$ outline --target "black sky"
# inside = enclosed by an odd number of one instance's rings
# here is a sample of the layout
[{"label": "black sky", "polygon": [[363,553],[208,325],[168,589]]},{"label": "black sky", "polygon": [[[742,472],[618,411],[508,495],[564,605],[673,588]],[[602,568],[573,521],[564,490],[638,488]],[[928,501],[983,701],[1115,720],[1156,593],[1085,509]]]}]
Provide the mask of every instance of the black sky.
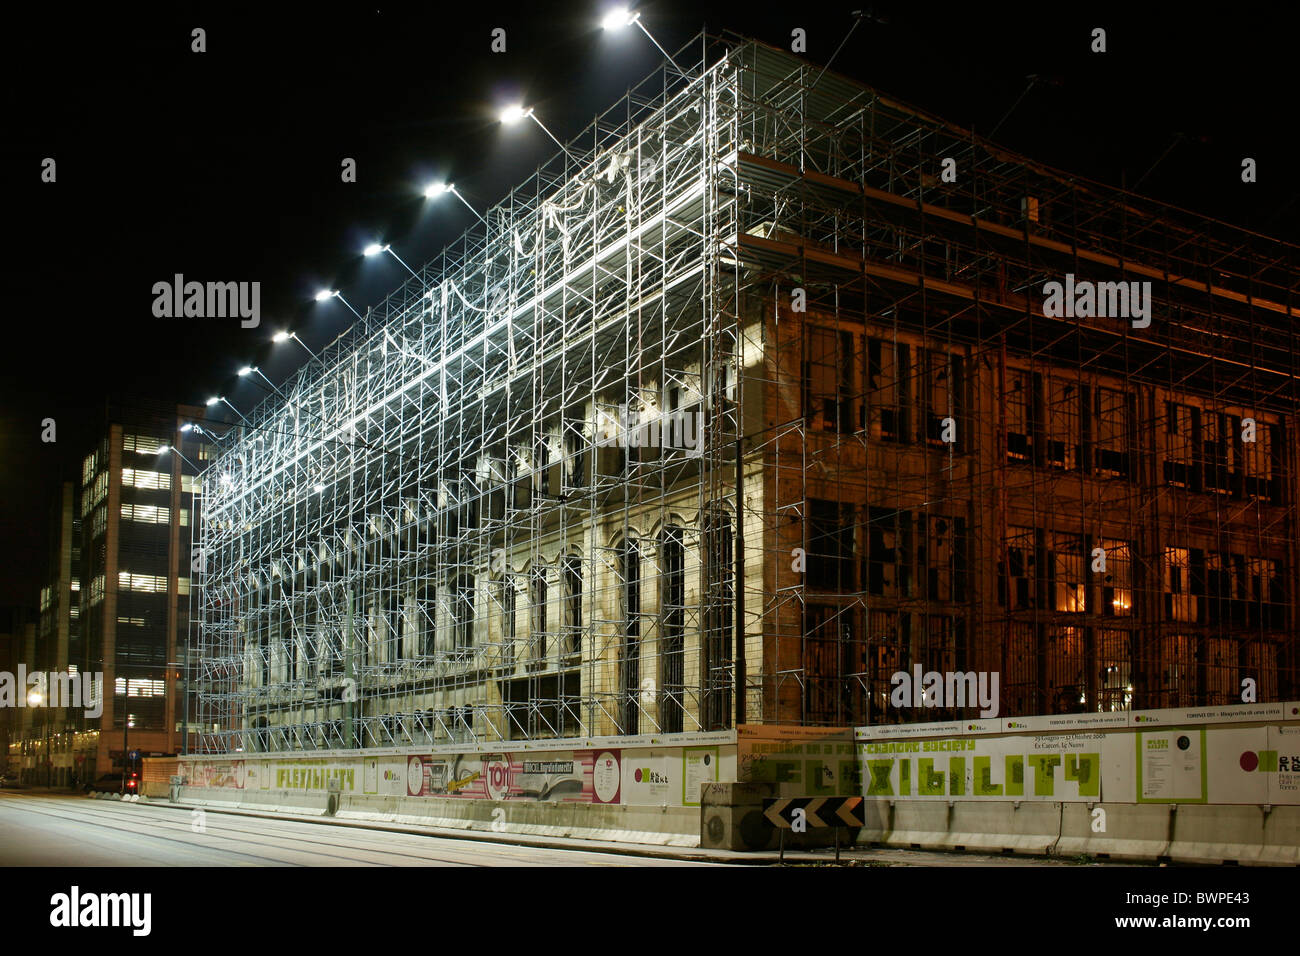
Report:
[{"label": "black sky", "polygon": [[[4,209],[3,298],[7,342],[0,373],[0,604],[34,604],[44,561],[46,507],[60,477],[72,477],[110,390],[179,402],[219,393],[247,408],[264,394],[232,373],[250,361],[279,381],[305,356],[294,345],[270,346],[271,331],[291,326],[315,349],[347,327],[350,312],[309,300],[322,283],[340,289],[358,309],[382,299],[406,274],[391,258],[362,259],[358,251],[372,239],[387,241],[416,266],[471,224],[471,214],[452,200],[428,205],[417,190],[435,177],[449,177],[480,209],[493,203],[555,149],[536,127],[504,132],[492,119],[503,102],[522,98],[563,140],[658,65],[660,57],[638,31],[607,36],[595,26],[610,0],[497,3],[465,6],[311,5],[120,7],[92,15],[51,4],[7,23],[0,46],[5,131],[0,136],[0,190]],[[703,3],[652,0],[637,7],[662,44],[674,50],[704,27],[733,30],[788,48],[793,27],[807,29],[809,60],[825,63],[864,4],[889,22],[858,27],[833,68],[978,132],[990,130],[1023,92],[1029,73],[1060,77],[1026,96],[998,133],[999,142],[1041,161],[1109,184],[1136,183],[1181,132],[1185,136],[1140,186],[1147,195],[1292,241],[1300,239],[1300,183],[1292,178],[1295,12],[1238,4],[1208,15],[1181,3],[1133,9],[1131,4]],[[243,330],[237,319],[155,319],[152,285],[179,273],[193,279],[261,282],[263,324]],[[339,175],[343,157],[357,159],[358,182],[345,185]],[[1259,182],[1240,181],[1243,156],[1258,160]],[[1108,52],[1089,52],[1092,28],[1107,29]],[[40,182],[41,160],[57,159],[57,183]],[[507,30],[507,53],[489,52],[494,27]],[[194,27],[207,30],[207,53],[190,52]],[[57,420],[58,442],[39,440],[44,418]]]}]

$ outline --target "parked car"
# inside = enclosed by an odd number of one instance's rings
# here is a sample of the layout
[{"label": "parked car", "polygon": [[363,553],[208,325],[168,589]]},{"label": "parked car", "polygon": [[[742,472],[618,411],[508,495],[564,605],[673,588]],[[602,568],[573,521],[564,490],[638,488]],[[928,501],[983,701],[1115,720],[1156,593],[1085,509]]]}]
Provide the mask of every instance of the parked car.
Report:
[{"label": "parked car", "polygon": [[[85,786],[85,792],[122,793],[122,776],[121,772],[104,774],[93,782]],[[128,781],[127,793],[136,793],[138,788],[138,778],[134,778]]]}]

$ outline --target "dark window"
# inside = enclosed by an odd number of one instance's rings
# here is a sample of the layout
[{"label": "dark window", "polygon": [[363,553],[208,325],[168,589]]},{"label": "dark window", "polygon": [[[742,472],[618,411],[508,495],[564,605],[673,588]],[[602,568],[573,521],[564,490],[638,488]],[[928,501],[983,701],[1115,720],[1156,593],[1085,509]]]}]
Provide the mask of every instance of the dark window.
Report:
[{"label": "dark window", "polygon": [[503,649],[503,662],[508,666],[513,665],[515,658],[516,599],[516,589],[514,579],[507,574],[499,583],[501,603],[501,626]]},{"label": "dark window", "polygon": [[540,567],[533,570],[531,582],[531,594],[533,659],[538,662],[546,659],[548,651],[547,642],[547,614],[548,586],[545,569]]},{"label": "dark window", "polygon": [[805,407],[804,414],[811,429],[838,432],[852,431],[856,426],[854,412],[853,361],[853,337],[851,333],[813,327],[809,329],[808,355],[804,370]]},{"label": "dark window", "polygon": [[424,657],[432,657],[436,651],[435,609],[436,597],[436,587],[433,582],[426,579],[420,586],[418,593],[418,603],[417,612],[419,632],[419,654]]},{"label": "dark window", "polygon": [[702,670],[704,699],[703,720],[705,730],[728,729],[731,725],[731,702],[734,590],[733,586],[734,542],[731,517],[725,511],[717,510],[707,516],[703,536],[706,592],[704,651]]},{"label": "dark window", "polygon": [[804,721],[813,725],[842,725],[860,722],[864,703],[861,685],[853,675],[861,675],[865,669],[865,647],[861,639],[856,609],[830,604],[808,603],[804,609],[804,635],[803,658],[804,686]]},{"label": "dark window", "polygon": [[867,592],[873,595],[889,597],[906,597],[912,595],[912,523],[911,512],[873,507],[868,512],[866,576]]},{"label": "dark window", "polygon": [[681,732],[683,728],[684,708],[684,561],[682,528],[670,526],[662,534],[660,547],[661,561],[661,649],[662,661],[661,728],[664,733]]},{"label": "dark window", "polygon": [[852,505],[818,499],[809,499],[808,545],[806,587],[813,591],[856,591],[854,568],[854,510]]},{"label": "dark window", "polygon": [[586,483],[585,454],[587,437],[583,434],[584,424],[581,408],[573,408],[566,414],[564,426],[565,476],[564,484],[571,487],[583,487]]},{"label": "dark window", "polygon": [[453,595],[454,606],[453,611],[454,643],[456,651],[468,650],[473,644],[474,604],[474,577],[467,575],[461,575],[456,579]]},{"label": "dark window", "polygon": [[625,636],[620,664],[620,683],[621,729],[623,734],[633,735],[639,733],[640,655],[640,619],[641,605],[640,582],[640,553],[638,541],[630,536],[624,540],[619,558],[619,572],[622,583],[622,599]]},{"label": "dark window", "polygon": [[581,558],[576,555],[567,555],[563,563],[564,601],[565,654],[575,655],[581,653],[582,619],[582,601],[583,595]]}]

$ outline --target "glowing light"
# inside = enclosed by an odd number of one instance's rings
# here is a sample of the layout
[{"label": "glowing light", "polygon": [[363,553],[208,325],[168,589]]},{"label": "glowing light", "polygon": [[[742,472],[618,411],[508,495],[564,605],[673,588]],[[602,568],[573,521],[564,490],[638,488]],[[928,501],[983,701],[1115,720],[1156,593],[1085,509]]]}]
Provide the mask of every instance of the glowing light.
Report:
[{"label": "glowing light", "polygon": [[532,109],[526,109],[520,105],[513,105],[503,109],[499,116],[500,121],[504,124],[512,124],[532,114]]},{"label": "glowing light", "polygon": [[316,293],[315,298],[316,302],[321,302],[337,295],[337,291],[322,289]]},{"label": "glowing light", "polygon": [[454,189],[454,185],[440,182],[436,182],[429,185],[424,191],[424,196],[431,199],[439,196]]},{"label": "glowing light", "polygon": [[604,30],[613,30],[620,29],[629,25],[635,21],[637,15],[630,14],[626,7],[619,7],[611,10],[602,20],[601,25]]}]

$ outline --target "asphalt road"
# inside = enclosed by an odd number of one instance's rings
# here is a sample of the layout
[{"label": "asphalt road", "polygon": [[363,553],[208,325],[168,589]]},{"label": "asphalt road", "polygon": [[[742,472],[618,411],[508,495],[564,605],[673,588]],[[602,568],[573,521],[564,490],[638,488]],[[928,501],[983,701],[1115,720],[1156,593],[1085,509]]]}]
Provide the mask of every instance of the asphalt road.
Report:
[{"label": "asphalt road", "polygon": [[197,817],[191,809],[97,801],[78,796],[0,791],[0,866],[542,866],[713,866],[717,864],[621,855],[617,853],[542,848],[485,841],[392,833],[345,826],[240,816],[208,812],[202,815],[202,832],[196,832]]}]

